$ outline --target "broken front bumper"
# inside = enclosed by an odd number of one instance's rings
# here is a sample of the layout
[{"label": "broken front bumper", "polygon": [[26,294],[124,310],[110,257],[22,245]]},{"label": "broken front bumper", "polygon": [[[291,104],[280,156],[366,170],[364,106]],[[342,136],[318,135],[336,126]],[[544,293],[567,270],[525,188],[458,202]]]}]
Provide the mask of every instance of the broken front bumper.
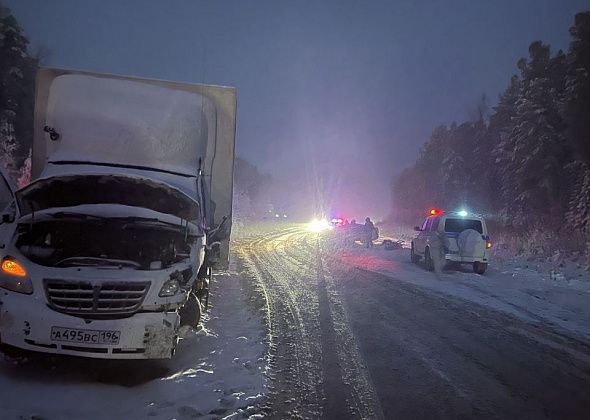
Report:
[{"label": "broken front bumper", "polygon": [[[46,303],[32,297],[0,289],[0,339],[3,344],[34,351],[107,359],[156,359],[171,358],[177,342],[177,332],[180,322],[177,312],[139,312],[123,319],[86,319],[57,312],[48,307]],[[73,341],[65,341],[51,333],[53,328],[70,331],[75,330],[88,332],[79,333],[77,338],[94,338],[91,334],[116,331],[120,332],[116,344],[101,344]]]}]

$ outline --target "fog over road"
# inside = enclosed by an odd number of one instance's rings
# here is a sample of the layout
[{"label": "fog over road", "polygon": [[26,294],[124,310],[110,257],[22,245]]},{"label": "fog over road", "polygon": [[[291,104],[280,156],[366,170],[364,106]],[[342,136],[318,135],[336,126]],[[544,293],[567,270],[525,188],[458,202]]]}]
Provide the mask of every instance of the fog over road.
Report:
[{"label": "fog over road", "polygon": [[590,411],[590,342],[586,339],[538,319],[530,322],[507,313],[427,287],[414,284],[410,281],[415,276],[435,276],[410,264],[408,250],[394,251],[408,255],[394,266],[394,275],[389,276],[366,270],[350,262],[356,248],[341,249],[328,236],[307,232],[303,226],[286,226],[280,229],[261,231],[235,243],[242,271],[255,281],[267,299],[274,386],[268,401],[267,414],[273,418],[297,417],[310,418],[405,418],[420,419],[443,418],[585,418]]}]

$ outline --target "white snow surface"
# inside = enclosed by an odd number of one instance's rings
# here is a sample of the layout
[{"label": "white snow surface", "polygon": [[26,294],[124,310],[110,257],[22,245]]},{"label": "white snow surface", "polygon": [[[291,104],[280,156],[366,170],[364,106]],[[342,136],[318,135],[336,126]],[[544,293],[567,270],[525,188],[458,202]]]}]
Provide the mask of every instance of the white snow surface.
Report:
[{"label": "white snow surface", "polygon": [[492,261],[484,275],[474,274],[470,265],[465,265],[458,268],[445,270],[439,274],[427,271],[421,264],[417,265],[411,263],[409,248],[388,251],[379,245],[370,250],[357,245],[353,248],[343,249],[340,253],[340,258],[347,264],[385,275],[395,281],[399,281],[417,285],[445,295],[449,295],[495,309],[534,323],[542,323],[558,330],[563,329],[582,337],[590,338],[590,275],[577,270],[575,276],[556,276],[538,265],[524,260],[516,259],[508,261]]},{"label": "white snow surface", "polygon": [[23,360],[0,356],[0,419],[36,419],[40,420],[79,419],[148,419],[229,418],[245,418],[257,414],[255,405],[262,400],[266,387],[266,358],[265,331],[256,308],[246,297],[242,280],[235,275],[220,275],[214,280],[209,312],[205,317],[204,327],[196,331],[190,329],[186,331],[173,359],[164,361],[111,361],[32,354]]},{"label": "white snow surface", "polygon": [[208,130],[205,112],[216,112],[208,99],[199,94],[158,86],[144,82],[82,75],[63,75],[52,80],[46,112],[46,124],[61,134],[58,141],[48,143],[48,161],[85,161],[102,162],[142,166],[193,175],[197,175],[199,158],[205,158],[208,140]]}]

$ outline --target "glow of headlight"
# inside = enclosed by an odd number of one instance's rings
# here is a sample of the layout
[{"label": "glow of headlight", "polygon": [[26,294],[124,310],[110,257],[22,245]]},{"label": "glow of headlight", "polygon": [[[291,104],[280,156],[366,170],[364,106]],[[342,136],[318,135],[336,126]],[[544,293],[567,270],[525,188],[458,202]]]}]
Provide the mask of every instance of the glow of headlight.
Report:
[{"label": "glow of headlight", "polygon": [[462,217],[466,217],[468,214],[469,213],[465,210],[463,209],[458,212],[458,215]]},{"label": "glow of headlight", "polygon": [[326,219],[313,219],[308,225],[308,230],[312,232],[320,232],[331,229],[332,226],[330,224]]}]

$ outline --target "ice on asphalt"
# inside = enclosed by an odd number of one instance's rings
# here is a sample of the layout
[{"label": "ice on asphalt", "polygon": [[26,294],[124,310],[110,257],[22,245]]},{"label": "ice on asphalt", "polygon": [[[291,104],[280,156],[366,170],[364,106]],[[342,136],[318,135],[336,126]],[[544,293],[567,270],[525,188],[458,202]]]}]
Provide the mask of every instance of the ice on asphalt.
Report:
[{"label": "ice on asphalt", "polygon": [[217,418],[245,418],[255,413],[255,406],[264,396],[266,384],[266,347],[264,343],[266,332],[254,303],[246,297],[241,279],[233,274],[216,277],[212,290],[211,305],[202,329],[196,331],[187,329],[173,359],[165,361],[114,361],[43,355],[31,355],[25,361],[6,357],[0,360],[0,410],[3,419],[43,419],[47,420],[68,419],[152,419]]},{"label": "ice on asphalt", "polygon": [[590,338],[590,278],[588,274],[572,279],[561,279],[533,268],[527,263],[516,261],[492,261],[484,276],[473,273],[470,266],[444,271],[438,274],[425,270],[423,266],[410,263],[409,249],[388,251],[379,246],[372,249],[366,249],[358,245],[339,249],[339,256],[343,262],[356,267],[385,275],[395,281],[402,281],[423,287],[439,293],[448,295],[469,301],[516,316],[529,322],[540,322],[570,331],[580,336]]}]

